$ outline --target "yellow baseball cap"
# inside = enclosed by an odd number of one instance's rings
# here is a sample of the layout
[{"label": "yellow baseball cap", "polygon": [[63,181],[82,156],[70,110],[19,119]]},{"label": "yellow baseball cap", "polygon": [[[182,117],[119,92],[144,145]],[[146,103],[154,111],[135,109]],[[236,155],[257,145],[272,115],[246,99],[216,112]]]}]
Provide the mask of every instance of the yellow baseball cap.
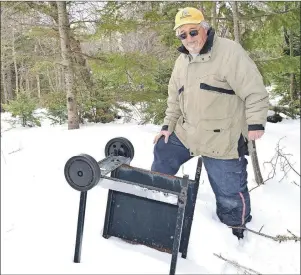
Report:
[{"label": "yellow baseball cap", "polygon": [[204,17],[201,11],[195,8],[189,7],[185,7],[187,8],[180,9],[176,15],[175,19],[175,23],[174,30],[175,30],[181,26],[187,24],[198,24],[203,21],[204,21]]}]

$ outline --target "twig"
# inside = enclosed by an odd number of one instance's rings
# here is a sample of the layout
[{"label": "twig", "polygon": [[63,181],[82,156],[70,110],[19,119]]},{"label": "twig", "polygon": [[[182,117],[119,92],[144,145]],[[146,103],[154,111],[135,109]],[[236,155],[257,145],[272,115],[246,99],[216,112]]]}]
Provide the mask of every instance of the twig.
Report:
[{"label": "twig", "polygon": [[104,57],[98,56],[92,56],[88,54],[78,51],[74,50],[71,50],[71,52],[78,54],[79,54],[88,58],[91,59],[97,60],[104,61],[104,62],[108,60]]},{"label": "twig", "polygon": [[6,163],[7,165],[6,160],[2,149],[1,152],[1,153],[3,157],[5,165]]},{"label": "twig", "polygon": [[259,231],[259,233],[260,233],[264,226],[263,224],[261,228]]},{"label": "twig", "polygon": [[8,154],[12,154],[22,150],[22,148],[20,148],[16,150],[8,153]]},{"label": "twig", "polygon": [[291,170],[293,170],[300,178],[300,173],[295,170],[289,161],[286,156],[290,155],[292,154],[282,154],[282,151],[279,151],[279,155],[284,158],[286,162],[285,165],[289,166]]},{"label": "twig", "polygon": [[290,233],[293,237],[298,238],[298,237],[289,230],[287,228],[288,233]]},{"label": "twig", "polygon": [[[294,169],[293,165],[290,162],[288,157],[293,155],[292,154],[288,154],[283,152],[283,148],[280,148],[280,141],[286,137],[282,137],[278,142],[276,147],[275,149],[276,153],[275,154],[270,161],[264,162],[263,165],[268,164],[272,165],[272,170],[268,175],[268,177],[263,183],[275,177],[276,173],[277,166],[278,164],[280,165],[280,169],[284,174],[280,181],[281,182],[287,175],[291,170],[294,171],[300,178],[300,173]],[[254,187],[252,190],[255,189]]]},{"label": "twig", "polygon": [[259,232],[256,231],[243,226],[229,226],[230,228],[243,229],[251,232],[252,233],[265,237],[271,239],[280,243],[286,241],[291,241],[289,240],[296,241],[294,242],[300,241],[301,238],[295,235],[292,236],[280,235],[273,236],[269,235]]},{"label": "twig", "polygon": [[239,264],[235,261],[232,261],[227,259],[220,255],[218,255],[214,253],[213,253],[215,256],[229,263],[235,267],[243,271],[245,275],[246,274],[257,274],[259,275],[262,274],[250,268],[243,266]]},{"label": "twig", "polygon": [[262,185],[258,185],[254,187],[249,190],[249,193],[253,190]]},{"label": "twig", "polygon": [[293,181],[292,183],[300,187],[300,185],[295,182],[297,181]]},{"label": "twig", "polygon": [[9,131],[13,129],[15,129],[15,127],[11,127],[11,128],[6,129],[2,131],[1,132],[1,136],[2,134],[3,133]]}]

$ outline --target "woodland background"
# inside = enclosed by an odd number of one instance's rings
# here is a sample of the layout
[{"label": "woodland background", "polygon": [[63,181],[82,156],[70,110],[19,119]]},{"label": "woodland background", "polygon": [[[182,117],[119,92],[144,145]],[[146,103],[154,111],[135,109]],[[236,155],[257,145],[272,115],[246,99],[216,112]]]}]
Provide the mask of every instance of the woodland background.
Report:
[{"label": "woodland background", "polygon": [[258,67],[270,92],[271,108],[278,114],[284,114],[292,118],[298,118],[300,113],[300,2],[259,2],[255,1],[243,2],[212,1],[208,2],[141,2],[108,2],[70,1],[62,2],[32,1],[20,2],[1,2],[1,111],[8,111],[21,119],[23,125],[40,126],[39,117],[34,111],[41,108],[47,111],[47,115],[55,123],[68,123],[68,129],[78,129],[84,122],[107,123],[121,117],[119,112],[130,120],[134,114],[141,124],[148,123],[161,124],[164,116],[167,94],[167,86],[174,62],[178,55],[177,48],[181,43],[175,36],[173,29],[175,15],[178,9],[187,6],[196,7],[203,11],[206,19],[220,36],[235,40],[243,45]]}]

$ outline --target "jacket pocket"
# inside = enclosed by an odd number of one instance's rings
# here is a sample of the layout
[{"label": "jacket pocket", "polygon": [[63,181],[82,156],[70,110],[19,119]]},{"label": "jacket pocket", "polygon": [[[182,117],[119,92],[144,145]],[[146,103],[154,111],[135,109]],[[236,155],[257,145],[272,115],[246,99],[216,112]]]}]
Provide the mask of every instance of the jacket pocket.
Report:
[{"label": "jacket pocket", "polygon": [[235,95],[235,92],[234,91],[230,89],[226,89],[222,88],[209,85],[205,83],[200,83],[200,89],[206,90],[209,91],[213,91],[218,92],[223,94],[234,95]]},{"label": "jacket pocket", "polygon": [[216,157],[227,155],[233,146],[233,139],[232,134],[233,134],[231,126],[232,122],[232,118],[226,118],[224,119],[200,120],[198,124],[197,130],[198,142],[196,141],[199,145],[199,149],[203,152],[210,156],[218,156]]},{"label": "jacket pocket", "polygon": [[207,84],[203,80],[199,85],[199,99],[201,107],[201,117],[204,119],[212,119],[221,120],[235,116],[239,103],[239,99],[233,90],[228,89],[217,86]]}]

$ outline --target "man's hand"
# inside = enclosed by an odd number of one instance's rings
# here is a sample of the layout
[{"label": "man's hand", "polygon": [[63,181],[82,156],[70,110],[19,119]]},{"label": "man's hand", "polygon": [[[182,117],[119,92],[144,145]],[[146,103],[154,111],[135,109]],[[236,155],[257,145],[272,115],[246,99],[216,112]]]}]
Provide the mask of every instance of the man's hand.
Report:
[{"label": "man's hand", "polygon": [[262,130],[257,130],[255,131],[250,131],[248,132],[248,136],[249,140],[256,140],[260,138],[261,138],[264,133],[264,131]]},{"label": "man's hand", "polygon": [[165,143],[169,142],[168,141],[168,139],[171,134],[170,132],[166,130],[161,130],[159,134],[155,136],[154,143],[155,144],[156,144],[158,140],[159,140],[162,135],[165,136]]}]

